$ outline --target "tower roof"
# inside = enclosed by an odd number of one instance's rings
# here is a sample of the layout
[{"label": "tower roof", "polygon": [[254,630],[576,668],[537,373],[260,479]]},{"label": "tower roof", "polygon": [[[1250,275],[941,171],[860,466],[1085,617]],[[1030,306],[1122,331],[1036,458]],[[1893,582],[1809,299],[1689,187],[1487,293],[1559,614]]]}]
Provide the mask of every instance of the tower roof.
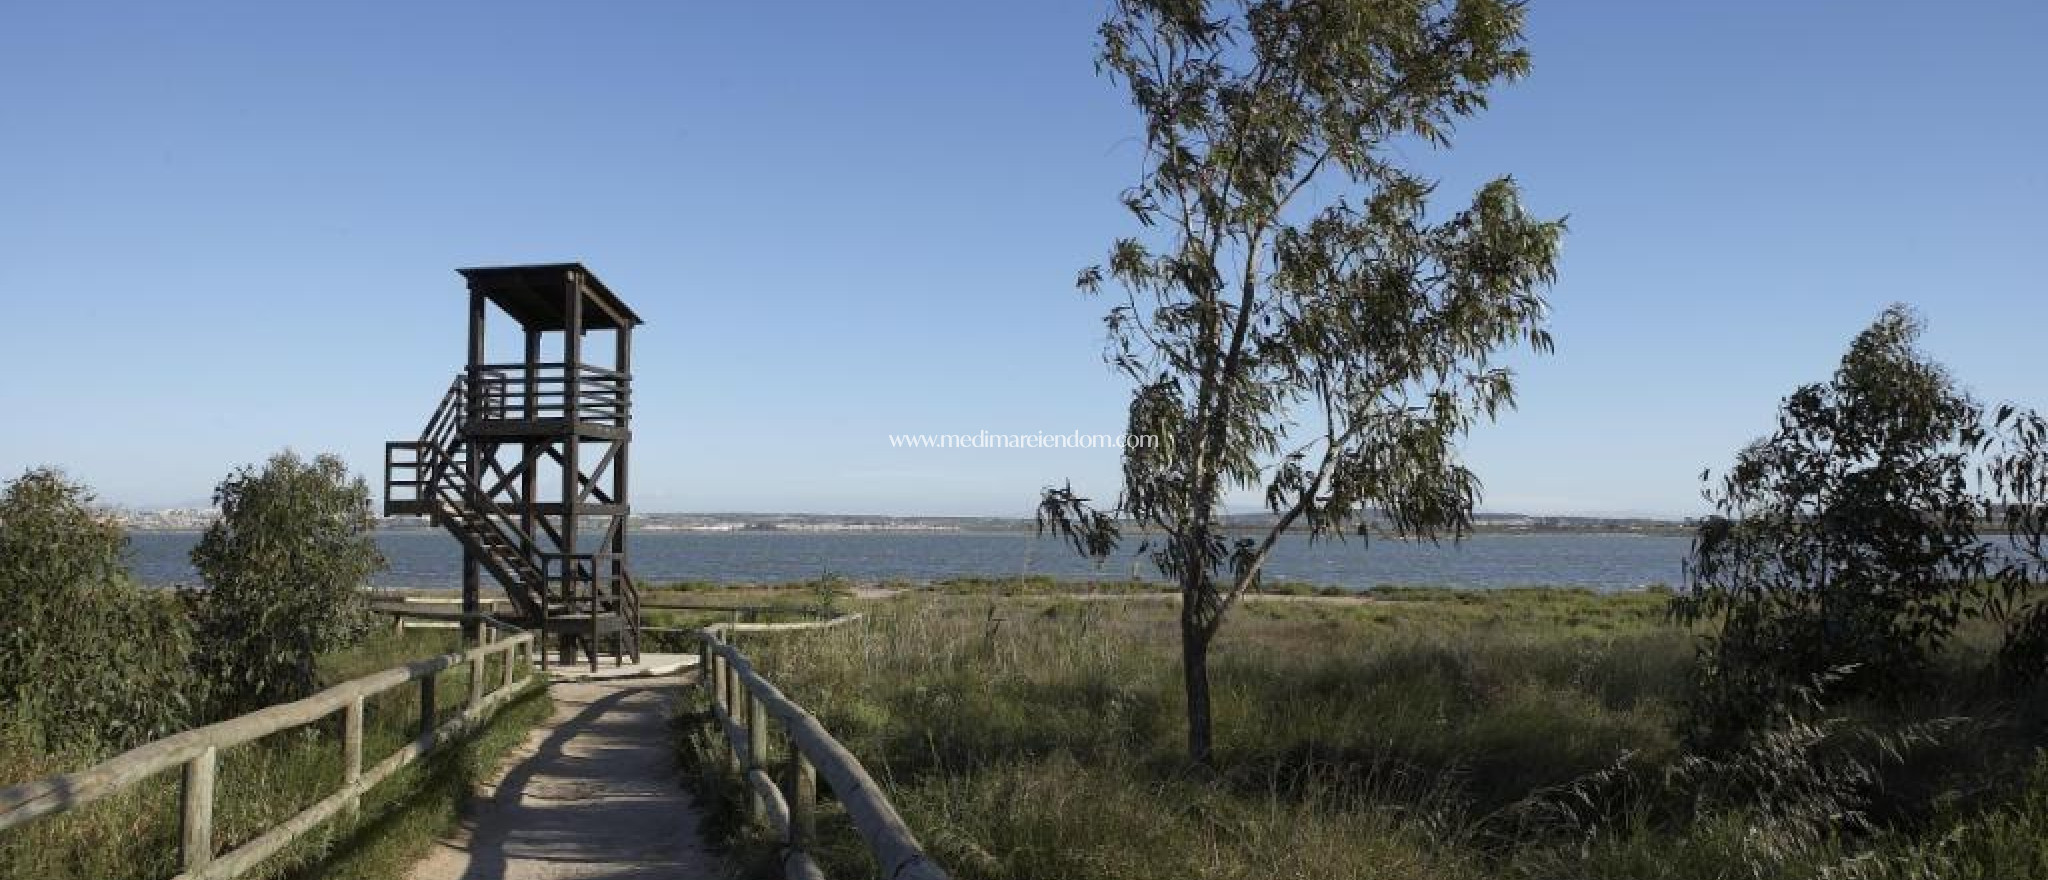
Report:
[{"label": "tower roof", "polygon": [[529,331],[561,331],[567,327],[566,303],[571,286],[580,279],[584,295],[581,323],[583,329],[629,329],[642,323],[641,319],[581,263],[565,263],[466,268],[457,270],[466,278],[470,290],[482,294]]}]

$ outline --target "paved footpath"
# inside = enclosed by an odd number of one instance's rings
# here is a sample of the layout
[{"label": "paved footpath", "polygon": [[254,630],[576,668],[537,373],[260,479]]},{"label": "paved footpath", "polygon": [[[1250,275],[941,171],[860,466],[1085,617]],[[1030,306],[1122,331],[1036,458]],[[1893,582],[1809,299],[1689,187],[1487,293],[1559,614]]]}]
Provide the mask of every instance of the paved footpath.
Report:
[{"label": "paved footpath", "polygon": [[477,793],[456,836],[439,844],[411,873],[411,880],[705,880],[718,876],[719,860],[705,851],[696,833],[698,817],[689,794],[680,787],[674,767],[668,716],[680,680],[673,676],[661,679],[559,682],[550,686],[556,712],[498,767]]}]

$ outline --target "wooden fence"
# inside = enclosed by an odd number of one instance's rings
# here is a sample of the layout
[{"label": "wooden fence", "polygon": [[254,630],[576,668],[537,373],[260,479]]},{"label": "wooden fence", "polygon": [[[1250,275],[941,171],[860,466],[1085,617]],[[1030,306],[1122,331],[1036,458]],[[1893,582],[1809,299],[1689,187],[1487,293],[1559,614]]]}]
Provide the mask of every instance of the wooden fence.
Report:
[{"label": "wooden fence", "polygon": [[[46,815],[72,810],[134,785],[154,775],[182,765],[181,849],[183,870],[176,880],[219,880],[240,876],[338,812],[355,809],[364,793],[431,750],[489,719],[497,709],[532,685],[533,635],[514,631],[500,640],[355,679],[308,697],[156,740],[86,769],[0,789],[0,832]],[[220,751],[287,729],[318,722],[340,712],[343,716],[344,779],[339,790],[228,853],[216,853],[212,828],[216,793],[215,777]],[[420,711],[417,738],[373,766],[364,769],[362,751],[366,700],[417,681]],[[437,726],[436,675],[466,663],[471,676],[466,704],[458,717]],[[484,679],[487,659],[503,653],[502,672],[496,685],[487,689]],[[485,617],[485,631],[506,627]],[[519,675],[522,656],[529,671]]]},{"label": "wooden fence", "polygon": [[[754,626],[765,618],[784,615],[795,616],[807,616],[821,621],[833,618],[836,613],[827,608],[815,606],[769,605],[729,605],[712,603],[666,602],[647,601],[641,604],[643,611],[687,611],[728,616],[729,620],[719,626]],[[650,626],[642,624],[641,632],[660,633],[683,633],[696,634],[704,629],[700,626]]]},{"label": "wooden fence", "polygon": [[[718,624],[700,631],[702,683],[729,745],[732,770],[742,774],[749,790],[749,809],[778,833],[785,844],[784,874],[788,880],[823,880],[824,875],[808,852],[816,838],[817,782],[822,777],[845,810],[869,850],[881,867],[881,876],[898,880],[948,880],[948,875],[931,860],[870,775],[847,749],[834,739],[814,717],[758,674],[744,655],[726,640],[727,633],[776,632],[832,627],[860,619],[857,614],[825,621],[771,624]],[[788,746],[779,784],[771,775],[771,721],[782,728]]]}]

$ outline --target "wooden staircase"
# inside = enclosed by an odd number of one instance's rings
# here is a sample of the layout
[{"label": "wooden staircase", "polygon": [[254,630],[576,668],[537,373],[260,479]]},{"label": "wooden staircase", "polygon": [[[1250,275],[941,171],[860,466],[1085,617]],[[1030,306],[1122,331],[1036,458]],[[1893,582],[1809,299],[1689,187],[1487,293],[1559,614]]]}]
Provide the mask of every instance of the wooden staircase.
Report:
[{"label": "wooden staircase", "polygon": [[[468,557],[480,563],[519,611],[513,622],[525,628],[572,637],[594,665],[599,638],[616,635],[617,657],[639,659],[640,610],[636,584],[622,568],[620,578],[600,578],[597,554],[545,552],[544,535],[560,539],[543,521],[536,530],[492,500],[496,492],[471,477],[488,469],[472,465],[471,455],[489,459],[497,442],[468,436],[463,426],[487,420],[496,411],[487,405],[482,419],[470,419],[468,382],[458,374],[417,440],[386,443],[385,515],[426,516],[457,539]],[[572,649],[565,643],[564,661]]]}]

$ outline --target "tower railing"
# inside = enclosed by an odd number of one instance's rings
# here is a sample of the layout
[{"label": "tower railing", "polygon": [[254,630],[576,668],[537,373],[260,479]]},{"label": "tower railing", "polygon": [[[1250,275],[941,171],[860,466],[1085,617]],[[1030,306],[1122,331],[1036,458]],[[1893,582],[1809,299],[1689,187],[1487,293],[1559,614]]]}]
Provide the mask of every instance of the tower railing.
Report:
[{"label": "tower railing", "polygon": [[[529,365],[522,363],[478,365],[474,370],[467,411],[475,421],[489,423],[563,421],[572,418],[579,423],[607,427],[626,427],[630,405],[630,377],[622,372],[586,364],[551,362]],[[575,378],[572,394],[570,379]]]}]

